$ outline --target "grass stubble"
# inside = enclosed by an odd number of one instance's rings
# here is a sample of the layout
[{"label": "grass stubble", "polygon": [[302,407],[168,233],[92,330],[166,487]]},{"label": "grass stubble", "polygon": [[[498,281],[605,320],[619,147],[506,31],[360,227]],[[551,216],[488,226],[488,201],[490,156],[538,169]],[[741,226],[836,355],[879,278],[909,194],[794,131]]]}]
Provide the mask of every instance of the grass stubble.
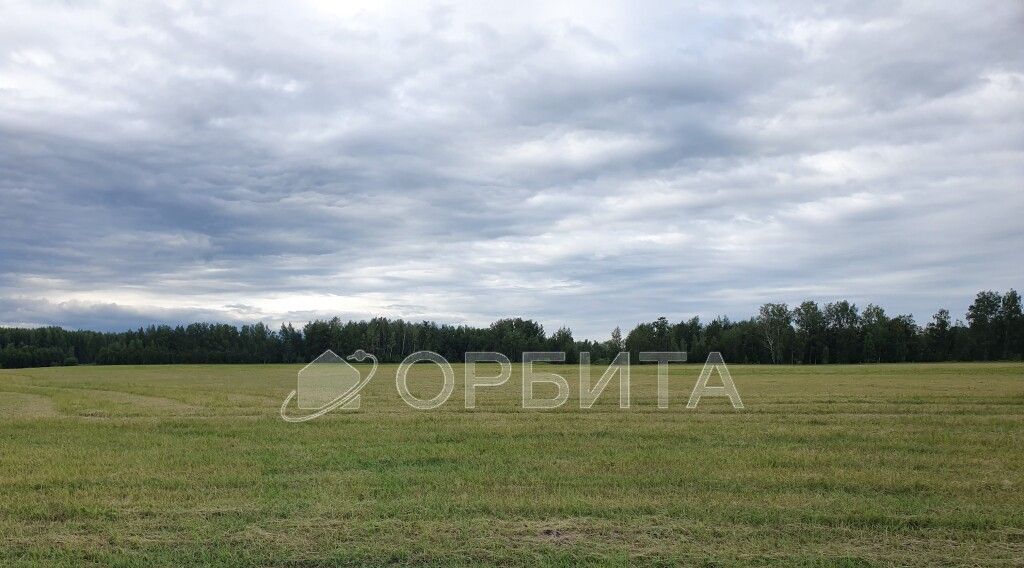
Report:
[{"label": "grass stubble", "polygon": [[[735,412],[725,399],[704,398],[696,411],[684,408],[700,366],[671,366],[671,407],[656,409],[656,367],[633,367],[632,409],[620,411],[614,382],[590,410],[579,410],[578,390],[558,411],[522,410],[520,366],[506,385],[478,390],[476,411],[463,409],[462,365],[456,365],[456,390],[446,405],[434,411],[413,411],[395,393],[394,366],[384,366],[363,392],[359,412],[336,412],[310,423],[287,424],[278,417],[278,405],[294,386],[299,365],[180,366],[48,368],[0,371],[0,566],[113,566],[552,565],[860,566],[923,565],[1022,566],[1024,549],[1024,363],[833,366],[729,366],[747,409]],[[413,393],[429,399],[440,389],[440,371],[432,365],[417,365],[410,374]],[[547,369],[565,375],[576,390],[577,368],[567,365]]]}]

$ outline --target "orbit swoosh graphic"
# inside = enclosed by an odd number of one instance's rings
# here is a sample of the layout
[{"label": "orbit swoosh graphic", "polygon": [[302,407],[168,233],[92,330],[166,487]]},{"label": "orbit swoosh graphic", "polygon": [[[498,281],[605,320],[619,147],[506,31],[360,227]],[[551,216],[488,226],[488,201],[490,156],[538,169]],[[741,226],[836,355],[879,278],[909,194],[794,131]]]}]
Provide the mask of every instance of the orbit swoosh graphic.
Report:
[{"label": "orbit swoosh graphic", "polygon": [[362,361],[369,358],[372,362],[372,367],[370,373],[358,383],[342,394],[311,414],[300,416],[288,416],[287,407],[289,403],[297,394],[297,390],[292,390],[281,405],[280,412],[281,418],[287,422],[296,423],[308,421],[322,416],[350,402],[374,376],[378,367],[378,362],[375,356],[358,349],[357,351],[345,359],[351,360]]}]

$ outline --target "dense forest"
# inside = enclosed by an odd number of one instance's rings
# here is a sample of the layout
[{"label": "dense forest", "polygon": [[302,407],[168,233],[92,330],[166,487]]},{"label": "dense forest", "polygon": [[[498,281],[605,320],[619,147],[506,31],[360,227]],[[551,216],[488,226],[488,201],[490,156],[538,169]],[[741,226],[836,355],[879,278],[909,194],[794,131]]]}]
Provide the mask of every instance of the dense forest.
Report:
[{"label": "dense forest", "polygon": [[977,294],[966,315],[966,322],[952,320],[948,310],[939,310],[926,325],[919,325],[911,315],[888,316],[883,309],[871,303],[861,310],[845,300],[820,306],[811,300],[792,308],[784,304],[764,304],[756,317],[736,322],[722,316],[706,323],[696,317],[673,324],[665,317],[638,325],[624,336],[617,327],[606,341],[575,340],[570,329],[562,328],[549,335],[538,322],[518,318],[500,320],[485,328],[375,318],[368,321],[313,321],[298,329],[287,323],[276,331],[261,323],[238,327],[227,324],[194,323],[186,326],[153,326],[122,332],[69,331],[58,327],[0,328],[0,366],[7,368],[85,364],[250,363],[307,363],[328,348],[344,356],[359,348],[375,354],[383,362],[397,362],[416,350],[433,350],[453,362],[461,360],[466,351],[499,351],[516,361],[524,351],[565,351],[569,363],[578,361],[579,352],[590,352],[592,362],[607,362],[622,349],[630,351],[635,362],[640,351],[686,351],[690,362],[702,362],[710,351],[720,351],[729,363],[792,363],[807,364],[942,361],[1020,360],[1024,351],[1024,322],[1020,295],[1012,289],[1004,294],[987,290]]}]

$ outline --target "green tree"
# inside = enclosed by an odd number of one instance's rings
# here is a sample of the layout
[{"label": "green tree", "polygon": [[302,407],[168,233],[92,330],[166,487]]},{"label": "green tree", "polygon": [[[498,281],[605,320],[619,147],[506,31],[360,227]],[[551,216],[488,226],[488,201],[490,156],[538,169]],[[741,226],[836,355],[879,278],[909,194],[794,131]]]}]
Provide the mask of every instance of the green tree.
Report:
[{"label": "green tree", "polygon": [[953,356],[952,343],[952,327],[950,314],[948,310],[943,308],[936,313],[926,327],[925,332],[927,351],[927,359],[935,361],[947,361]]},{"label": "green tree", "polygon": [[767,349],[772,363],[779,363],[783,361],[785,356],[790,350],[793,336],[792,315],[786,304],[769,303],[761,306],[756,322],[761,332],[761,336]]},{"label": "green tree", "polygon": [[802,362],[812,364],[825,363],[823,352],[826,346],[825,333],[825,323],[824,316],[817,303],[813,301],[805,301],[793,311],[793,318],[796,329],[796,339]]},{"label": "green tree", "polygon": [[1020,294],[1012,288],[1002,296],[997,319],[997,325],[1001,342],[1001,357],[1005,359],[1021,359],[1024,354],[1024,319]]},{"label": "green tree", "polygon": [[998,318],[1003,298],[995,291],[982,291],[977,294],[974,301],[968,309],[967,318],[970,327],[971,341],[974,348],[975,357],[982,360],[990,360],[1000,355],[1000,332],[998,324]]},{"label": "green tree", "polygon": [[860,319],[855,305],[843,300],[841,301],[827,304],[823,312],[826,332],[826,341],[829,348],[830,361],[837,363],[854,363],[859,362],[862,351],[862,347],[860,335]]}]

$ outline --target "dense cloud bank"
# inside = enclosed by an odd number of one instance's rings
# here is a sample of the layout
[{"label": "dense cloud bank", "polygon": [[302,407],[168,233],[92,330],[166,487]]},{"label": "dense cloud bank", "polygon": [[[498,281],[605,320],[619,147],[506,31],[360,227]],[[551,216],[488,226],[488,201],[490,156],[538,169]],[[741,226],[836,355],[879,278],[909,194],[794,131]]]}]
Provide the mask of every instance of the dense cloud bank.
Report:
[{"label": "dense cloud bank", "polygon": [[343,319],[398,318],[477,326],[511,315],[572,328],[589,339],[666,313],[679,317],[749,314],[767,300],[875,301],[920,317],[964,297],[983,287],[1017,286],[1024,263],[1024,60],[1020,2],[711,3],[645,2],[642,7],[540,2],[451,7],[312,2],[307,4],[6,2],[0,8],[0,324],[53,325],[114,330],[152,323],[310,321],[340,313]]}]

